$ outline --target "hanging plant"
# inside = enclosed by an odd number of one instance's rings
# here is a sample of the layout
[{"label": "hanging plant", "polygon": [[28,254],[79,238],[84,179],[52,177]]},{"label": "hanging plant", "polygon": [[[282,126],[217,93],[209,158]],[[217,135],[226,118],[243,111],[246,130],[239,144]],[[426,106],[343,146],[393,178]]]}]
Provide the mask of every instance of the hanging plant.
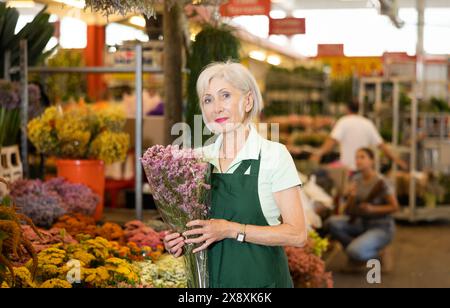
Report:
[{"label": "hanging plant", "polygon": [[[107,15],[115,14],[126,15],[129,13],[142,14],[146,15],[148,17],[155,16],[155,9],[157,5],[164,4],[164,1],[168,2],[170,7],[178,0],[148,0],[144,1],[140,0],[86,0],[86,7],[90,8],[94,11],[99,11],[103,12]],[[217,5],[225,1],[222,0],[185,0],[181,2],[184,5],[188,4],[201,5]]]},{"label": "hanging plant", "polygon": [[193,132],[194,130],[194,116],[201,114],[196,88],[197,80],[203,68],[213,62],[229,60],[239,62],[240,58],[239,51],[240,47],[240,43],[238,39],[233,33],[233,29],[226,25],[213,26],[209,25],[204,25],[202,31],[197,34],[195,40],[192,45],[190,53],[188,57],[187,65],[190,72],[188,76],[187,105],[187,110],[186,115],[187,121]]}]

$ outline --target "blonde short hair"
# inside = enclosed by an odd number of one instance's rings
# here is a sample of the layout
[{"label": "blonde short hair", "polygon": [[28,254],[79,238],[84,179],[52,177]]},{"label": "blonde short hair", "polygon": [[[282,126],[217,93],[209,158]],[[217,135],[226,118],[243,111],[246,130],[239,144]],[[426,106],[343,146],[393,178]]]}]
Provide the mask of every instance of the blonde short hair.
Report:
[{"label": "blonde short hair", "polygon": [[263,102],[260,90],[254,77],[246,67],[239,63],[228,61],[226,62],[213,62],[205,67],[199,76],[196,87],[201,109],[203,112],[202,98],[212,79],[217,78],[223,79],[239,90],[244,94],[251,93],[253,100],[253,107],[247,114],[245,122],[248,122],[256,117],[261,111],[263,107]]}]

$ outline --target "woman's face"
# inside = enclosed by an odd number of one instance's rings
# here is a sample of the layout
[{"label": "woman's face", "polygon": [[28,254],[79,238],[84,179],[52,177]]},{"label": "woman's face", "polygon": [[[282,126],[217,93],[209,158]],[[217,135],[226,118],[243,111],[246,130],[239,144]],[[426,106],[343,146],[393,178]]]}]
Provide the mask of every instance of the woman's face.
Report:
[{"label": "woman's face", "polygon": [[251,109],[253,105],[253,102],[249,94],[244,94],[239,90],[226,81],[220,78],[213,78],[205,92],[201,98],[200,97],[202,106],[204,119],[209,129],[216,133],[223,133],[232,131],[241,125],[245,120],[245,116]]},{"label": "woman's face", "polygon": [[374,168],[374,162],[368,154],[364,151],[361,150],[357,152],[356,157],[356,165],[358,170],[362,171]]}]

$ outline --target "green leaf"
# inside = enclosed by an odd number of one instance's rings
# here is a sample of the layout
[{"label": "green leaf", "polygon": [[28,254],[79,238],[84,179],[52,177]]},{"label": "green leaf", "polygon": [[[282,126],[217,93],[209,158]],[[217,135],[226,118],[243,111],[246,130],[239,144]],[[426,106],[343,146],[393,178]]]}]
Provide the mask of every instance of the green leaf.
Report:
[{"label": "green leaf", "polygon": [[19,14],[17,10],[13,8],[7,8],[5,12],[5,21],[2,33],[1,42],[2,49],[10,49],[8,48],[14,45],[15,34],[14,36],[14,34],[17,23],[19,16]]},{"label": "green leaf", "polygon": [[[7,233],[3,231],[0,231],[0,241],[2,241],[8,238],[9,237]],[[1,252],[1,248],[0,250]]]}]

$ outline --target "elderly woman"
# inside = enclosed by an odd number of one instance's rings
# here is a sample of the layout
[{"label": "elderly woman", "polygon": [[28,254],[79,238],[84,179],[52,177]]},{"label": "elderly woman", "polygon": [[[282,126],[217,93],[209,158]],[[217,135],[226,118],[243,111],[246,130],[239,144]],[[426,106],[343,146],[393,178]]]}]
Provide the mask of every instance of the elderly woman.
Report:
[{"label": "elderly woman", "polygon": [[243,65],[236,63],[212,63],[204,69],[197,82],[197,89],[204,121],[210,130],[218,136],[215,143],[201,148],[205,156],[209,158],[213,169],[211,178],[212,190],[211,219],[204,221],[190,221],[187,226],[194,228],[181,234],[173,233],[166,235],[164,241],[166,249],[176,257],[182,255],[184,244],[195,243],[199,245],[193,252],[208,249],[209,274],[210,286],[227,288],[242,287],[279,287],[284,288],[293,286],[283,245],[301,247],[305,242],[307,236],[304,213],[300,199],[300,190],[301,183],[293,160],[285,146],[268,140],[259,135],[251,121],[262,109],[262,99],[260,91],[253,76]]}]

